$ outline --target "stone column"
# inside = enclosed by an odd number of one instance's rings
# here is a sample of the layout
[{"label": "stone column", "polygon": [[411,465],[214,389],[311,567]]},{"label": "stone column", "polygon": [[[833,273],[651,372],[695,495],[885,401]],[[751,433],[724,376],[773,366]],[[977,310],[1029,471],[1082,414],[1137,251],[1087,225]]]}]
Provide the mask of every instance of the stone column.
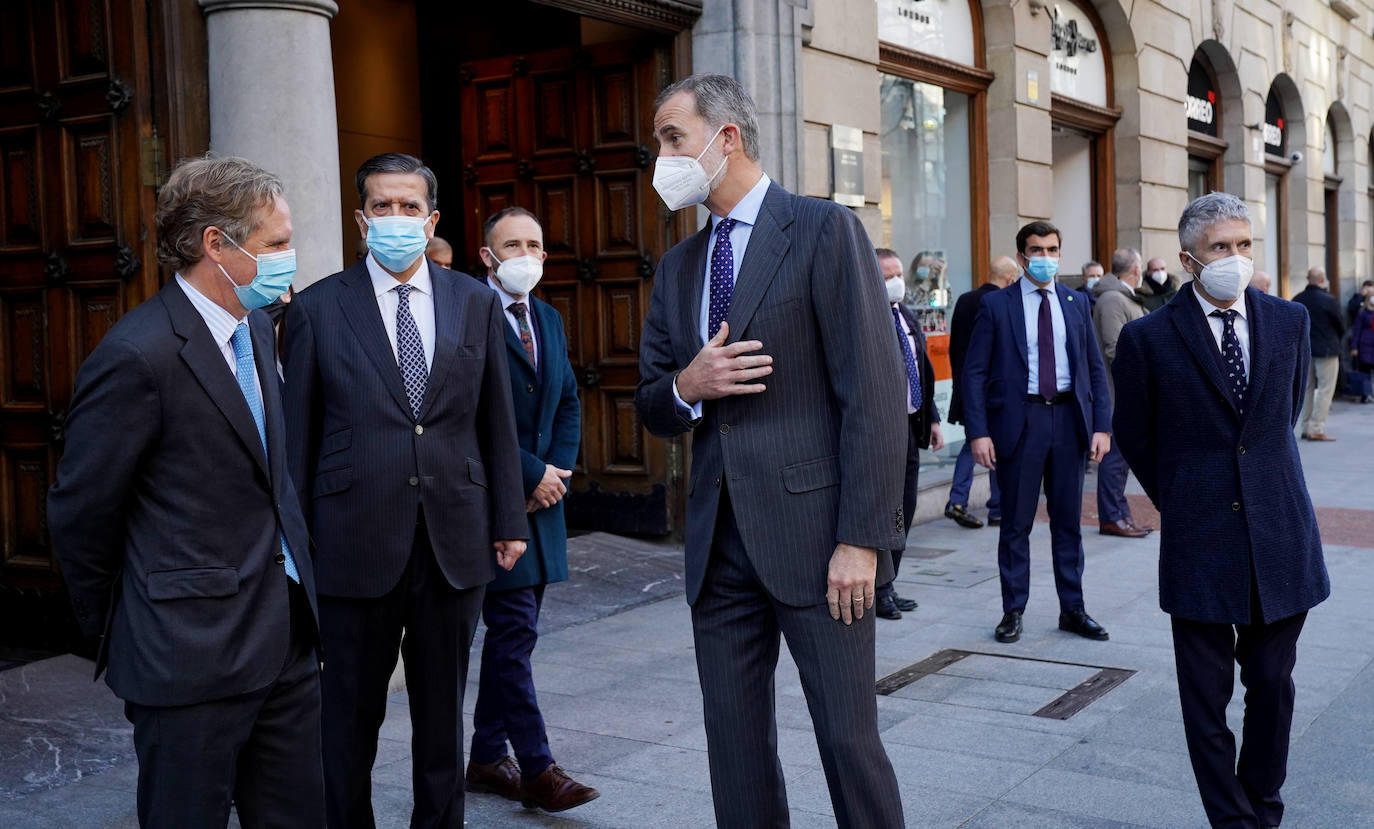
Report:
[{"label": "stone column", "polygon": [[298,270],[294,285],[298,289],[341,269],[342,242],[337,124],[329,24],[339,7],[331,0],[198,0],[207,20],[210,105],[211,150],[218,154],[243,156],[281,177],[292,212],[294,246],[297,251]]}]

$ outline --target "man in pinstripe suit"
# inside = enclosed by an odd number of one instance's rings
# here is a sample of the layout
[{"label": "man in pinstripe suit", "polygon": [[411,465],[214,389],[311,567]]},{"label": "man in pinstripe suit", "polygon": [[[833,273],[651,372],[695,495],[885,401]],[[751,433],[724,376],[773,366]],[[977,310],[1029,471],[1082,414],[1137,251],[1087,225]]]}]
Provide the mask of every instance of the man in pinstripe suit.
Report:
[{"label": "man in pinstripe suit", "polygon": [[854,214],[832,202],[796,197],[770,181],[758,164],[758,129],[753,102],[735,80],[717,75],[694,75],[663,90],[656,103],[655,134],[661,148],[653,183],[671,209],[702,203],[712,212],[707,227],[670,250],[660,261],[641,341],[641,379],[635,400],[648,430],[664,438],[692,432],[692,471],[687,504],[686,568],[717,822],[721,827],[783,827],[790,823],[778,751],[772,679],[783,635],[800,671],[836,816],[840,827],[894,827],[904,825],[898,786],[876,726],[873,605],[875,586],[893,578],[889,550],[901,545],[905,527],[901,504],[907,427],[903,417],[903,370],[872,245]]}]

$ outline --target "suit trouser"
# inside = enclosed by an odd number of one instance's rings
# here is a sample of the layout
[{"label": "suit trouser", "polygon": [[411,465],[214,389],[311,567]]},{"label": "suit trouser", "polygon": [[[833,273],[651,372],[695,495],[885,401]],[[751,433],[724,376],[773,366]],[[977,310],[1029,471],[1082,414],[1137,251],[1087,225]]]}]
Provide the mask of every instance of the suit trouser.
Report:
[{"label": "suit trouser", "polygon": [[[909,424],[903,497],[904,534],[910,531],[916,505],[919,486],[920,452],[920,442],[923,432],[923,420],[920,414],[908,416]],[[879,598],[895,595],[892,580],[877,587],[876,591]],[[897,549],[891,551],[894,579],[900,567],[903,550]]]},{"label": "suit trouser", "polygon": [[1309,374],[1302,417],[1300,421],[1302,434],[1324,434],[1325,425],[1331,406],[1340,372],[1339,360],[1338,356],[1312,358]]},{"label": "suit trouser", "polygon": [[896,778],[878,733],[876,720],[874,615],[870,612],[848,626],[831,618],[823,596],[816,605],[794,608],[771,597],[761,583],[740,536],[726,492],[722,491],[715,535],[702,590],[691,610],[717,825],[723,829],[757,829],[789,826],[785,785],[777,748],[774,677],[782,634],[801,676],[838,827],[902,827],[904,818]]},{"label": "suit trouser", "polygon": [[293,583],[287,587],[292,609],[286,660],[277,679],[264,689],[221,700],[176,707],[145,706],[127,701],[124,712],[132,724],[139,765],[137,808],[141,827],[203,828],[227,826],[232,800],[243,828],[278,827],[289,829],[324,826],[324,784],[321,763],[320,672],[316,654],[314,624],[304,590]]},{"label": "suit trouser", "polygon": [[1028,403],[1026,422],[1018,445],[1005,456],[999,448],[995,471],[1001,487],[1003,521],[1000,527],[998,555],[1004,611],[1024,611],[1029,595],[1030,549],[1029,539],[1043,482],[1050,522],[1053,568],[1061,612],[1084,608],[1081,582],[1084,564],[1080,527],[1084,481],[1085,450],[1078,432],[1074,409],[1075,400],[1064,404]]},{"label": "suit trouser", "polygon": [[[1189,753],[1205,810],[1213,827],[1244,829],[1280,824],[1284,807],[1279,792],[1285,778],[1295,694],[1292,674],[1296,661],[1296,644],[1307,616],[1306,612],[1268,624],[1231,625],[1196,622],[1173,617],[1172,624],[1181,706]],[[1241,746],[1238,765],[1235,738],[1227,724],[1226,710],[1233,694],[1235,662],[1239,663],[1241,681],[1246,690]]]},{"label": "suit trouser", "polygon": [[1097,504],[1099,520],[1103,523],[1115,523],[1132,516],[1125,493],[1128,471],[1128,466],[1114,439],[1108,452],[1099,463],[1096,487]]},{"label": "suit trouser", "polygon": [[469,655],[485,588],[454,589],[439,567],[423,522],[417,528],[410,559],[396,587],[380,598],[318,597],[325,663],[322,679],[323,740],[328,822],[330,829],[371,829],[375,825],[371,800],[371,772],[377,750],[378,732],[386,715],[388,683],[399,653],[403,656],[411,719],[414,804],[410,826],[461,829],[464,823],[463,724],[462,710]]},{"label": "suit trouser", "polygon": [[[972,457],[971,440],[966,439],[955,461],[952,484],[948,499],[949,503],[967,507],[971,490],[975,464]],[[990,497],[986,503],[989,519],[1001,518],[1000,488],[997,475],[989,474]]]},{"label": "suit trouser", "polygon": [[486,628],[482,652],[478,693],[473,716],[472,763],[491,764],[506,756],[508,739],[525,779],[534,779],[554,763],[543,718],[538,705],[532,674],[531,655],[537,643],[537,622],[544,592],[544,584],[507,590],[485,592],[482,615]]}]

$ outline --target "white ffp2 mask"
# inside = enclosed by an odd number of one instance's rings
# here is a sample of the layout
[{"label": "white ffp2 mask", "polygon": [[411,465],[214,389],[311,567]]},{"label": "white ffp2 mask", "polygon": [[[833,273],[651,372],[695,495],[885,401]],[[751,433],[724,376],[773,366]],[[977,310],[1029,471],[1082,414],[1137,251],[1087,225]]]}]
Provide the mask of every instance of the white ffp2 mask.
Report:
[{"label": "white ffp2 mask", "polygon": [[655,163],[653,186],[670,210],[676,210],[703,202],[710,194],[712,183],[724,168],[728,159],[723,158],[716,171],[708,175],[699,161],[723,129],[723,124],[707,143],[700,154],[694,158],[682,156],[659,156]]},{"label": "white ffp2 mask", "polygon": [[527,295],[538,283],[542,276],[542,261],[537,257],[529,255],[513,256],[503,261],[499,261],[494,277],[504,290],[513,296],[520,297]]},{"label": "white ffp2 mask", "polygon": [[1233,301],[1241,295],[1253,275],[1254,264],[1251,258],[1238,254],[1229,256],[1204,264],[1190,253],[1189,257],[1203,268],[1198,278],[1207,294],[1216,299],[1224,301]]}]

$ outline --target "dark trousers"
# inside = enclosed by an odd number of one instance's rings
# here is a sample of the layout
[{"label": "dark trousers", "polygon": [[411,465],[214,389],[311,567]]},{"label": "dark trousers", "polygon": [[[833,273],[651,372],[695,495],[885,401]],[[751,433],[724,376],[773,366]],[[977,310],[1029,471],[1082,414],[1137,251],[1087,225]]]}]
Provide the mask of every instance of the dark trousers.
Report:
[{"label": "dark trousers", "polygon": [[264,689],[230,698],[184,706],[162,707],[125,703],[126,716],[132,724],[139,769],[137,808],[141,827],[226,827],[233,802],[242,827],[324,827],[324,784],[321,763],[320,670],[316,655],[314,622],[303,589],[292,583],[288,588],[292,607],[287,656],[277,679]]},{"label": "dark trousers", "polygon": [[[948,499],[949,503],[967,507],[971,490],[975,463],[972,456],[971,441],[966,439],[955,461],[950,493]],[[989,477],[990,496],[986,504],[989,519],[1001,518],[1000,489],[996,475],[992,473]]]},{"label": "dark trousers", "polygon": [[[919,488],[920,442],[923,432],[923,418],[918,414],[909,416],[909,434],[906,457],[906,463],[903,496],[903,511],[905,530],[909,533],[917,502],[917,493]],[[890,581],[883,585],[879,585],[876,590],[878,597],[895,596],[894,584]],[[892,550],[894,580],[900,565],[904,550]]]},{"label": "dark trousers", "polygon": [[999,479],[1003,520],[1000,526],[998,553],[1004,612],[1024,611],[1029,597],[1030,538],[1043,482],[1049,515],[1054,573],[1061,611],[1080,609],[1084,607],[1081,583],[1084,561],[1080,527],[1084,481],[1085,448],[1078,434],[1072,402],[1065,404],[1030,403],[1027,407],[1027,420],[1019,444],[1005,456],[998,452],[995,472]]},{"label": "dark trousers", "polygon": [[478,693],[474,711],[471,759],[474,763],[491,764],[506,756],[508,740],[525,779],[534,779],[554,763],[542,715],[538,707],[530,659],[537,642],[537,622],[544,592],[544,584],[529,587],[487,592],[483,601],[482,615],[486,628],[482,652]]},{"label": "dark trousers", "polygon": [[[1307,616],[1306,612],[1268,624],[1231,625],[1196,622],[1173,617],[1172,626],[1182,713],[1190,758],[1206,813],[1213,827],[1249,829],[1282,823],[1283,805],[1279,792],[1285,778],[1295,694],[1292,673],[1296,660],[1296,644]],[[1234,734],[1227,725],[1226,710],[1233,694],[1234,664],[1239,663],[1245,705],[1238,765]]]},{"label": "dark trousers", "polygon": [[848,626],[831,618],[823,596],[815,606],[793,607],[774,600],[761,584],[742,541],[726,493],[722,492],[716,532],[702,590],[691,611],[701,689],[716,821],[721,829],[759,829],[790,825],[783,774],[777,752],[774,679],[781,634],[799,668],[838,827],[903,827],[903,814],[896,778],[878,734],[876,719],[874,617],[871,612]]},{"label": "dark trousers", "polygon": [[462,709],[470,650],[485,588],[456,589],[450,585],[436,562],[425,525],[419,524],[410,559],[398,584],[381,598],[319,597],[322,640],[326,659],[322,677],[323,740],[328,822],[330,829],[371,829],[375,826],[371,800],[371,772],[377,749],[378,731],[386,715],[388,683],[399,653],[403,654],[412,730],[414,804],[410,826],[416,828],[462,829],[464,821],[463,726]]},{"label": "dark trousers", "polygon": [[1114,439],[1109,452],[1101,460],[1099,464],[1096,489],[1098,514],[1101,523],[1114,523],[1131,516],[1130,508],[1125,493],[1128,471],[1128,466]]}]

